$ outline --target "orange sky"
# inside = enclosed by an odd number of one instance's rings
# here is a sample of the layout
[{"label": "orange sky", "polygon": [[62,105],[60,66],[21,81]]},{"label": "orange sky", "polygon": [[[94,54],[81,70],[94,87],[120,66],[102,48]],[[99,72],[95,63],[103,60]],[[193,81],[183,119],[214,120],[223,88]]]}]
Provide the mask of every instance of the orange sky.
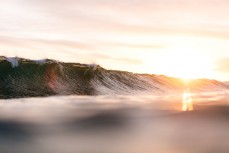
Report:
[{"label": "orange sky", "polygon": [[11,56],[17,56],[34,59],[46,58],[50,58],[68,62],[95,63],[109,69],[118,69],[144,73],[150,73],[163,74],[176,77],[193,78],[205,77],[223,80],[229,80],[229,0],[54,0],[8,0],[0,2],[0,55]]}]

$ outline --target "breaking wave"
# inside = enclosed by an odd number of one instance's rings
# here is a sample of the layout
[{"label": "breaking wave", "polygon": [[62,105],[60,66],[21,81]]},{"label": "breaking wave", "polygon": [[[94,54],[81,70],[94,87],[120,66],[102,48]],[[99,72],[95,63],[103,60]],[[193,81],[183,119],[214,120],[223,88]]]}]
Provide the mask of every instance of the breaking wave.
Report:
[{"label": "breaking wave", "polygon": [[[180,79],[168,77],[160,75],[138,74],[128,72],[111,70],[107,70],[98,65],[94,64],[90,65],[77,63],[65,63],[47,59],[41,60],[34,60],[36,61],[20,58],[9,58],[1,56],[0,59],[0,98],[10,98],[33,97],[41,96],[62,95],[97,95],[120,94],[126,94],[147,93],[156,94],[180,91],[184,89],[185,85]],[[228,84],[214,80],[200,79],[192,82],[190,86],[193,90],[200,90],[202,91],[212,89],[218,90],[228,88]]]}]

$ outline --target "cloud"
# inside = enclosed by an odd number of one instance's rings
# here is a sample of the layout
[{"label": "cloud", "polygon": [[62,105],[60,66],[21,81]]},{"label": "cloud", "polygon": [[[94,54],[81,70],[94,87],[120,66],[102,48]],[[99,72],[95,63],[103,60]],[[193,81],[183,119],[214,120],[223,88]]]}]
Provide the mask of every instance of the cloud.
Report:
[{"label": "cloud", "polygon": [[[120,44],[104,42],[100,42],[90,43],[76,41],[58,40],[51,40],[35,39],[17,38],[4,36],[0,36],[0,42],[1,40],[0,48],[1,50],[1,46],[17,46],[11,50],[18,50],[17,53],[22,53],[20,54],[15,54],[15,56],[23,56],[25,52],[23,48],[27,48],[31,52],[26,54],[34,54],[35,56],[40,53],[46,54],[47,58],[48,57],[53,53],[57,55],[60,54],[63,56],[75,56],[82,59],[90,59],[88,60],[96,59],[100,61],[103,60],[107,60],[118,63],[129,64],[142,64],[142,61],[137,59],[121,57],[115,57],[114,55],[104,52],[106,53],[100,53],[93,50],[95,50],[101,46],[125,46],[140,47],[142,46],[140,45]],[[156,47],[154,46],[145,46],[146,47]],[[47,49],[48,47],[48,51],[47,53]],[[0,49],[0,53],[2,52]],[[143,44],[142,47],[144,47],[144,46]]]},{"label": "cloud", "polygon": [[214,1],[200,0],[187,1],[181,0],[121,0],[111,0],[107,1],[103,0],[58,0],[54,1],[48,0],[19,0],[16,2],[9,0],[9,2],[0,2],[0,7],[5,9],[0,9],[0,17],[1,21],[0,30],[6,31],[15,35],[23,35],[27,34],[30,36],[38,35],[42,33],[59,34],[58,37],[65,35],[67,37],[98,37],[97,34],[105,35],[114,32],[114,33],[118,32],[124,35],[129,33],[146,34],[150,35],[155,34],[177,34],[194,35],[212,37],[217,37],[225,39],[228,39],[229,34],[228,25],[228,17],[229,12],[227,6],[229,5],[229,1],[225,0]]}]

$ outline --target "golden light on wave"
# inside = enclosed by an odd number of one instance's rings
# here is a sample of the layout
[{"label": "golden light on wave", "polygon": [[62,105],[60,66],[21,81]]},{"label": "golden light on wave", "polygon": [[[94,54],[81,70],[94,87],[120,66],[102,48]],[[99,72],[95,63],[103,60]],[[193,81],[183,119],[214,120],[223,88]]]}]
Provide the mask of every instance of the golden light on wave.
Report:
[{"label": "golden light on wave", "polygon": [[182,104],[182,110],[185,111],[192,111],[194,109],[193,106],[193,101],[191,93],[187,90],[188,91],[184,91],[183,95]]}]

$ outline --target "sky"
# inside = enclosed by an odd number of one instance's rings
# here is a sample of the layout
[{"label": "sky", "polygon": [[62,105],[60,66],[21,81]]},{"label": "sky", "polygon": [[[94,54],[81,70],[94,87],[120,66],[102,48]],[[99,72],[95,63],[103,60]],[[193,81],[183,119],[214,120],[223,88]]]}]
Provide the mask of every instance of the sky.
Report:
[{"label": "sky", "polygon": [[0,55],[12,57],[16,56],[31,59],[38,59],[49,58],[65,62],[94,63],[98,64],[107,69],[124,70],[139,73],[161,74],[169,76],[187,78],[206,78],[229,81],[229,0],[0,0]]}]

